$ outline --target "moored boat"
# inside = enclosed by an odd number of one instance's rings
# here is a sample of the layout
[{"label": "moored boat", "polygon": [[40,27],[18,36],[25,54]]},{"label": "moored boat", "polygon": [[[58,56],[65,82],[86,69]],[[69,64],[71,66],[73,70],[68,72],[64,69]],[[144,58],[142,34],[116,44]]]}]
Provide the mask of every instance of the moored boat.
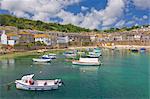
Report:
[{"label": "moored boat", "polygon": [[44,55],[43,54],[42,59],[56,59],[56,54],[50,54],[46,55]]},{"label": "moored boat", "polygon": [[63,55],[67,58],[74,58],[78,55],[76,53],[72,51],[67,51],[69,52],[64,52]]},{"label": "moored boat", "polygon": [[100,51],[99,53],[92,52],[88,52],[90,53],[86,56],[93,58],[99,58],[101,55]]},{"label": "moored boat", "polygon": [[141,48],[140,51],[142,53],[146,52],[146,48]]},{"label": "moored boat", "polygon": [[93,52],[98,53],[102,52],[101,51],[101,49],[99,48],[94,48]]},{"label": "moored boat", "polygon": [[101,64],[101,63],[98,58],[79,58],[81,59],[72,61],[72,64],[75,65],[79,65],[92,66],[97,66]]},{"label": "moored boat", "polygon": [[99,48],[94,48],[92,52],[89,52],[87,56],[93,58],[99,58],[102,54],[101,53],[101,49]]},{"label": "moored boat", "polygon": [[130,49],[128,50],[134,53],[138,53],[138,49],[134,48],[132,48]]},{"label": "moored boat", "polygon": [[51,53],[47,55],[50,57],[48,58],[55,59],[56,59],[56,54]]},{"label": "moored boat", "polygon": [[33,78],[34,74],[30,74],[32,75],[27,75],[22,77],[21,80],[17,80],[15,81],[16,85],[17,90],[18,89],[27,90],[50,90],[57,89],[63,84],[61,80],[62,79],[48,80],[33,80]]},{"label": "moored boat", "polygon": [[46,59],[40,58],[33,58],[32,60],[35,62],[50,62],[52,60],[50,58]]},{"label": "moored boat", "polygon": [[48,55],[44,55],[40,58],[45,59],[50,59]]}]

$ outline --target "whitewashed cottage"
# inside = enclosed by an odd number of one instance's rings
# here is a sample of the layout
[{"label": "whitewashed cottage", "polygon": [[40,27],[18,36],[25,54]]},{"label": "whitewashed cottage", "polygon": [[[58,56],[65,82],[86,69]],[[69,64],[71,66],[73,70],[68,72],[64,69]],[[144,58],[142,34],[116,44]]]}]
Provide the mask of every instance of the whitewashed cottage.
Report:
[{"label": "whitewashed cottage", "polygon": [[0,43],[6,45],[8,44],[7,36],[5,32],[5,30],[1,30],[3,31],[0,31]]},{"label": "whitewashed cottage", "polygon": [[45,43],[47,45],[51,45],[51,40],[49,35],[47,34],[35,34],[33,35],[34,39],[34,43],[35,42],[39,41]]}]

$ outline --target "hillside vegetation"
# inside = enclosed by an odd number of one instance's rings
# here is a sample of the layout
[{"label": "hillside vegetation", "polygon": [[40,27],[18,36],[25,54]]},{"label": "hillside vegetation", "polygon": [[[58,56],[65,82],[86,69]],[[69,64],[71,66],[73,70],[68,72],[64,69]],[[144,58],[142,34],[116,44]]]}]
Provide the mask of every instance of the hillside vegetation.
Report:
[{"label": "hillside vegetation", "polygon": [[126,28],[128,27],[118,28],[111,28],[107,30],[104,30],[104,32],[108,33],[119,32],[130,31],[136,29],[138,29],[142,27],[146,27],[150,26],[150,25],[144,25],[142,26],[134,26],[130,27]]},{"label": "hillside vegetation", "polygon": [[18,18],[14,16],[8,15],[0,15],[0,24],[3,26],[12,26],[16,27],[20,29],[29,29],[33,30],[48,31],[53,31],[68,32],[90,32],[90,30],[88,29],[83,28],[72,25],[73,24],[62,25],[58,23],[46,23],[38,20],[36,21],[22,18]]},{"label": "hillside vegetation", "polygon": [[[93,30],[87,29],[72,25],[72,24],[63,25],[58,23],[47,23],[37,20],[38,21],[32,20],[31,20],[23,18],[18,18],[14,16],[8,15],[0,14],[0,25],[5,26],[13,26],[18,28],[19,29],[29,29],[33,30],[48,31],[57,31],[69,33],[70,32],[78,32],[76,33],[83,32],[89,32],[94,31],[92,32],[109,33],[118,32],[129,31],[135,29],[142,28],[140,27],[142,26],[134,26],[127,28],[128,27],[118,28],[111,28],[107,30],[102,30],[104,31],[100,30],[94,29]],[[142,27],[147,27],[150,26],[150,25],[143,25]]]}]

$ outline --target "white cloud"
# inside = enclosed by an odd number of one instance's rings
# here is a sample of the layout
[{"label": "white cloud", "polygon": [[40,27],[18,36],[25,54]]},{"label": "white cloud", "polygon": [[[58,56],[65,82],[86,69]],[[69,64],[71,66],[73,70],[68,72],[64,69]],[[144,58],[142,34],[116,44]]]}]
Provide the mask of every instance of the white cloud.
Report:
[{"label": "white cloud", "polygon": [[128,25],[132,25],[136,23],[135,21],[131,20],[129,21],[126,23],[125,23],[128,27]]},{"label": "white cloud", "polygon": [[[79,3],[81,1],[79,0],[2,0],[1,3],[1,8],[4,9],[8,10],[18,17],[25,17],[27,14],[31,14],[34,15],[30,18],[35,19],[36,19],[44,21],[48,19],[47,17],[53,17],[62,9],[69,5],[71,5],[75,3]],[[22,13],[22,16],[21,15]],[[24,14],[26,15],[23,15]]]},{"label": "white cloud", "polygon": [[133,26],[138,26],[140,24],[137,23]]},{"label": "white cloud", "polygon": [[[132,19],[137,22],[143,21],[143,18],[135,16],[133,16]],[[144,15],[143,17],[145,17]]]},{"label": "white cloud", "polygon": [[[70,23],[75,25],[92,29],[98,28],[97,29],[101,27],[108,28],[112,25],[116,24],[117,22],[121,17],[124,13],[125,7],[125,0],[108,0],[107,7],[106,5],[105,9],[99,10],[97,10],[93,8],[91,10],[90,9],[86,7],[82,6],[81,9],[82,11],[89,10],[86,14],[81,13],[75,14],[68,11],[64,11],[67,6],[75,4],[80,2],[83,0],[2,0],[1,3],[1,8],[7,10],[9,10],[12,14],[17,16],[18,17],[24,17],[36,20],[49,21],[51,21],[50,18],[60,17],[63,21],[60,23],[65,24],[66,24]],[[122,24],[120,23],[118,23],[118,24]],[[122,23],[123,24],[123,21]]]},{"label": "white cloud", "polygon": [[145,15],[143,17],[144,21],[146,19],[148,19],[148,17],[149,16]]},{"label": "white cloud", "polygon": [[84,11],[88,10],[90,8],[83,6],[81,6],[81,10]]},{"label": "white cloud", "polygon": [[13,12],[16,16],[21,17],[29,18],[31,17],[27,14],[21,11],[15,11]]},{"label": "white cloud", "polygon": [[38,13],[33,16],[32,15],[32,19],[36,20],[49,21],[49,17],[50,18],[48,13],[40,12]]},{"label": "white cloud", "polygon": [[142,9],[150,9],[150,1],[148,0],[132,0],[134,5],[139,8]]},{"label": "white cloud", "polygon": [[124,26],[125,22],[125,20],[120,20],[115,26],[115,27],[119,28]]},{"label": "white cloud", "polygon": [[35,5],[34,7],[33,4],[40,7],[40,5],[34,0],[5,0],[1,1],[1,8],[4,9],[8,10],[13,13],[15,14],[17,14],[13,12],[23,12],[26,13],[24,12],[34,13],[34,12],[36,8],[34,10]]},{"label": "white cloud", "polygon": [[63,24],[67,24],[71,23],[75,25],[78,25],[78,27],[80,23],[83,19],[83,15],[81,13],[76,15],[73,14],[73,13],[62,10],[56,15],[60,18],[63,19],[63,23],[62,21]]},{"label": "white cloud", "polygon": [[107,25],[105,28],[105,26],[100,29],[105,30],[106,30],[110,28],[111,27],[107,27]]},{"label": "white cloud", "polygon": [[107,5],[105,9],[97,11],[98,10],[92,9],[91,13],[88,13],[85,17],[81,25],[81,26],[88,27],[91,29],[98,28],[99,28],[99,26],[107,28],[105,27],[113,24],[116,23],[117,19],[119,19],[123,14],[124,9],[125,5],[125,2],[122,0],[109,0]]}]

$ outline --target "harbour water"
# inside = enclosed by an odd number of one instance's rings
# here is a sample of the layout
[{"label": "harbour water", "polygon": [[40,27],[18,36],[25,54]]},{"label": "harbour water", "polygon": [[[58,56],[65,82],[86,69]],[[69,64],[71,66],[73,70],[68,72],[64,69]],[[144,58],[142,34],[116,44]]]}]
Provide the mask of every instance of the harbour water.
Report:
[{"label": "harbour water", "polygon": [[[149,82],[150,76],[149,72],[150,60],[150,54],[146,53],[140,54],[142,53],[130,53],[127,51],[119,51],[105,50],[102,57],[100,58],[103,64],[99,67],[93,66],[73,66],[71,62],[66,62],[63,56],[59,55],[57,59],[48,64],[49,63],[41,64],[32,62],[32,58],[35,56],[20,57],[13,59],[9,59],[0,61],[0,99],[149,99]],[[34,79],[51,79],[60,78],[64,81],[65,85],[61,87],[57,90],[49,91],[28,91],[18,90],[15,88],[15,84],[11,84],[11,87],[9,88],[5,85],[17,79],[20,79],[23,75],[32,73],[36,74],[35,75]]]}]

